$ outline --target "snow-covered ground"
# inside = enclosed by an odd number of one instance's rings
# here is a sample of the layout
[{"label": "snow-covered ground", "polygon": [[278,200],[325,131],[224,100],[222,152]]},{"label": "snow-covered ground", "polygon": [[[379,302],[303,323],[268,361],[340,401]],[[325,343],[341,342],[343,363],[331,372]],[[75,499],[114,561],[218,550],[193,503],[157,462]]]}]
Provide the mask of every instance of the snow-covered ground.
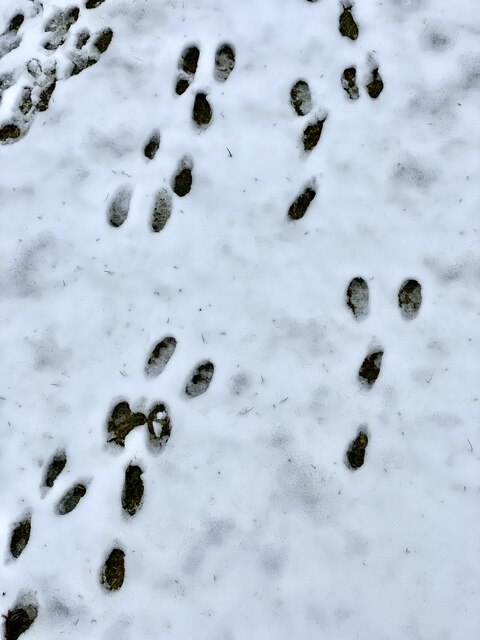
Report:
[{"label": "snow-covered ground", "polygon": [[[241,640],[334,638],[338,640],[477,640],[480,630],[478,602],[480,571],[479,501],[480,261],[478,244],[480,57],[480,20],[477,0],[358,0],[350,11],[360,31],[353,41],[338,32],[342,5],[335,0],[106,0],[93,9],[69,0],[0,0],[0,40],[0,223],[0,544],[4,550],[0,572],[0,604],[9,630],[20,620],[36,618],[22,639]],[[141,424],[126,435],[124,448],[108,442],[112,409],[127,401]],[[144,499],[132,517],[122,507],[122,491],[129,464],[143,471]],[[369,284],[369,313],[357,319],[346,303],[346,288],[355,276]],[[410,278],[422,285],[422,304],[415,318],[405,318],[398,304],[399,288]],[[114,547],[124,553],[125,578],[120,590],[110,591],[102,567]],[[378,378],[369,388],[357,376],[366,355],[383,350]],[[346,453],[360,431],[368,436],[363,466],[351,469]],[[217,50],[227,42],[235,53],[235,67],[224,81],[215,62]],[[64,450],[67,464],[50,489],[42,485],[53,455]],[[196,95],[205,94],[213,115],[201,128],[191,120]],[[145,420],[158,402],[163,439],[152,447]],[[182,198],[171,191],[175,175],[186,167],[192,171],[192,190]],[[197,376],[197,397],[185,392],[199,363],[215,366],[210,385]],[[302,218],[290,219],[290,206],[307,188],[316,194]],[[87,490],[75,509],[61,516],[63,496],[78,483]],[[305,127],[324,121],[319,142],[309,153],[302,148]],[[309,85],[302,116],[291,103],[291,89],[300,79]],[[147,366],[154,347],[168,336],[171,358]],[[197,72],[178,70],[183,51],[199,49]],[[32,523],[28,545],[11,539],[18,522]],[[376,68],[385,86],[376,99],[366,89]],[[143,150],[156,131],[161,142],[153,160]],[[356,88],[349,92],[343,70],[356,68]],[[174,91],[179,77],[189,85],[181,96]],[[153,441],[160,424],[148,420]]]}]

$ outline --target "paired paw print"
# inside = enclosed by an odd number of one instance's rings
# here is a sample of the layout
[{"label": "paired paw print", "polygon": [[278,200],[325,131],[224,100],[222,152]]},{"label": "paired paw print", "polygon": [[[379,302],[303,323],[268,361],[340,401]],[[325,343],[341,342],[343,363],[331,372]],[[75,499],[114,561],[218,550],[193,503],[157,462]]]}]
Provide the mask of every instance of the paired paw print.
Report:
[{"label": "paired paw print", "polygon": [[[367,282],[362,277],[354,277],[347,287],[345,299],[346,304],[357,321],[363,321],[369,314],[369,288]],[[398,305],[403,318],[407,320],[413,320],[418,315],[422,302],[422,289],[420,283],[412,278],[403,282],[398,291]],[[368,390],[373,388],[380,374],[384,352],[383,348],[377,347],[369,352],[364,359],[358,371],[358,379],[361,387]],[[366,427],[361,427],[356,437],[350,444],[347,450],[345,461],[348,467],[353,470],[360,468],[364,463],[366,450],[369,439]]]},{"label": "paired paw print", "polygon": [[[339,18],[339,31],[342,36],[354,41],[359,37],[359,29],[357,24],[353,15],[353,5],[349,3],[344,3],[342,12]],[[368,61],[370,69],[368,76],[365,82],[365,87],[369,96],[373,99],[378,98],[383,89],[383,82],[379,72],[378,65],[372,55],[370,55]],[[343,88],[351,100],[355,100],[359,98],[360,94],[357,82],[357,70],[354,65],[345,69],[341,79],[341,83]]]},{"label": "paired paw print", "polygon": [[[106,430],[107,442],[116,447],[125,447],[128,435],[136,428],[145,428],[148,446],[154,454],[158,454],[165,448],[171,435],[172,425],[167,406],[162,402],[154,403],[148,412],[132,411],[128,402],[123,400],[114,406],[107,421]],[[19,594],[15,606],[5,616],[5,637],[9,640],[15,640],[32,625],[38,614],[39,606],[34,594],[25,591]],[[127,516],[134,517],[142,505],[144,493],[144,484],[142,478],[144,471],[138,463],[131,462],[125,471],[121,496],[121,507]],[[100,582],[107,591],[114,591],[120,589],[125,579],[125,551],[116,545],[109,552],[101,569],[99,578]],[[167,336],[157,343],[148,357],[143,371],[147,378],[157,378],[164,370],[175,353],[178,341],[172,336]],[[10,561],[14,561],[20,557],[29,543],[32,527],[32,510],[26,512],[12,525],[9,546]],[[207,391],[213,378],[215,368],[210,359],[199,363],[190,374],[184,388],[185,395],[189,398],[196,398]],[[68,487],[54,506],[55,513],[59,516],[66,516],[77,508],[88,489],[91,480],[81,480]],[[41,486],[43,497],[47,496],[57,482],[68,463],[66,450],[58,449],[46,465]]]}]

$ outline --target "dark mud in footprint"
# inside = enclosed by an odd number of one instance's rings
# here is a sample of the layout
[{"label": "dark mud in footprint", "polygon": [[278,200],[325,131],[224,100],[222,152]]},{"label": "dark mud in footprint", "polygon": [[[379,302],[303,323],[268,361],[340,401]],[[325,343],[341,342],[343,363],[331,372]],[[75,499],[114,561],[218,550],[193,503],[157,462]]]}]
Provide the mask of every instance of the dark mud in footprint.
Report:
[{"label": "dark mud in footprint", "polygon": [[31,514],[27,514],[24,518],[16,523],[13,527],[10,542],[10,552],[13,558],[18,558],[22,553],[26,547],[29,541],[31,532]]},{"label": "dark mud in footprint", "polygon": [[92,9],[96,8],[105,2],[105,0],[86,0],[86,1],[85,5],[86,9]]},{"label": "dark mud in footprint", "polygon": [[24,22],[25,18],[23,14],[15,14],[10,21],[7,31],[11,33],[15,33],[16,34]]},{"label": "dark mud in footprint", "polygon": [[172,180],[172,189],[177,196],[182,197],[186,196],[190,192],[192,185],[192,177],[193,161],[189,156],[185,156],[181,161],[175,175]]},{"label": "dark mud in footprint", "polygon": [[110,553],[104,564],[100,580],[101,584],[108,590],[113,591],[119,590],[123,584],[125,576],[125,563],[124,561],[125,555],[124,551],[118,548],[114,548]]},{"label": "dark mud in footprint", "polygon": [[355,100],[359,98],[359,91],[358,87],[356,83],[356,67],[350,67],[345,69],[343,73],[341,82],[343,88],[346,92],[351,100]]},{"label": "dark mud in footprint", "polygon": [[11,610],[10,609],[5,617],[4,628],[4,634],[5,640],[17,640],[26,631],[30,628],[36,619],[38,614],[38,608],[36,604],[22,604]]},{"label": "dark mud in footprint", "polygon": [[158,130],[154,130],[151,135],[144,149],[144,154],[147,159],[152,160],[154,159],[158,150],[160,146],[160,133]]},{"label": "dark mud in footprint", "polygon": [[129,465],[125,473],[124,487],[122,493],[122,506],[125,512],[132,516],[134,516],[141,505],[144,492],[144,485],[141,477],[144,471],[137,465]]},{"label": "dark mud in footprint", "polygon": [[210,384],[214,373],[214,366],[212,362],[206,361],[197,366],[191,378],[187,384],[185,390],[187,395],[191,397],[195,397],[204,393],[208,390]]},{"label": "dark mud in footprint", "polygon": [[179,74],[177,78],[175,90],[177,95],[182,95],[187,90],[194,79],[195,74],[197,70],[200,53],[200,51],[198,47],[194,45],[188,45],[183,51],[178,62]]},{"label": "dark mud in footprint", "polygon": [[305,152],[308,152],[314,149],[318,143],[320,139],[326,118],[324,118],[316,121],[307,125],[303,133],[303,137],[302,139]]},{"label": "dark mud in footprint", "polygon": [[163,448],[167,443],[170,437],[172,429],[171,422],[167,407],[162,403],[157,403],[151,409],[147,417],[147,424],[150,446],[157,452]]},{"label": "dark mud in footprint", "polygon": [[156,345],[149,358],[145,367],[145,374],[149,377],[156,377],[161,374],[172,357],[177,345],[176,339],[169,335]]},{"label": "dark mud in footprint", "polygon": [[354,277],[348,286],[346,293],[346,304],[352,312],[356,319],[361,320],[368,316],[369,308],[369,290],[367,282],[362,277]]},{"label": "dark mud in footprint", "polygon": [[56,480],[65,468],[67,460],[66,452],[63,450],[56,451],[49,464],[47,468],[44,481],[44,486],[48,488],[52,488]]},{"label": "dark mud in footprint", "polygon": [[351,443],[346,454],[346,464],[350,469],[355,470],[363,466],[365,458],[366,448],[368,444],[368,437],[367,433],[363,431],[359,431],[358,435]]},{"label": "dark mud in footprint", "polygon": [[31,112],[33,108],[32,91],[32,87],[23,87],[22,92],[18,106],[19,111],[25,116],[26,116]]},{"label": "dark mud in footprint", "polygon": [[368,94],[372,99],[376,99],[380,94],[383,90],[384,86],[383,81],[379,73],[378,68],[374,68],[371,72],[370,77],[366,86]]},{"label": "dark mud in footprint", "polygon": [[304,190],[295,200],[290,206],[288,212],[288,216],[293,220],[297,220],[302,219],[309,207],[312,202],[316,196],[316,190],[311,186],[307,186]]},{"label": "dark mud in footprint", "polygon": [[359,370],[358,377],[361,384],[367,388],[372,388],[376,381],[380,373],[384,350],[376,349],[365,358]]},{"label": "dark mud in footprint", "polygon": [[78,7],[72,7],[68,9],[56,11],[47,23],[45,27],[45,32],[51,32],[52,35],[49,41],[44,44],[44,48],[51,51],[55,50],[65,42],[68,33],[70,29],[77,21],[79,17],[80,11]]},{"label": "dark mud in footprint", "polygon": [[359,33],[358,27],[354,18],[352,14],[352,5],[345,4],[342,12],[339,18],[339,30],[342,36],[350,38],[352,40],[357,40]]},{"label": "dark mud in footprint", "polygon": [[65,515],[73,511],[77,506],[80,501],[85,495],[87,490],[85,485],[78,483],[66,492],[57,505],[56,509],[57,515]]},{"label": "dark mud in footprint", "polygon": [[290,101],[297,115],[303,116],[309,113],[312,108],[312,99],[308,83],[303,80],[298,80],[292,87],[290,94]]},{"label": "dark mud in footprint", "polygon": [[9,123],[0,128],[0,142],[5,142],[12,141],[18,139],[21,135],[21,130],[15,123]]},{"label": "dark mud in footprint", "polygon": [[212,119],[213,114],[212,109],[205,93],[197,93],[195,97],[192,113],[192,118],[194,122],[197,126],[202,129],[206,128],[210,123]]},{"label": "dark mud in footprint", "polygon": [[122,186],[117,189],[108,208],[107,216],[109,224],[113,227],[118,228],[126,221],[129,211],[132,194],[132,189],[127,186]]},{"label": "dark mud in footprint", "polygon": [[219,82],[225,82],[235,67],[235,51],[232,45],[225,43],[217,48],[215,56],[214,79]]},{"label": "dark mud in footprint", "polygon": [[113,38],[113,32],[110,28],[106,28],[98,35],[94,41],[93,45],[100,54],[105,53],[110,45]]},{"label": "dark mud in footprint", "polygon": [[133,414],[127,401],[122,401],[116,405],[113,409],[107,425],[107,431],[108,435],[107,442],[112,442],[123,447],[125,446],[125,439],[130,432],[137,427],[145,424],[147,420],[145,414],[138,412]]},{"label": "dark mud in footprint", "polygon": [[422,288],[420,284],[417,280],[410,279],[405,281],[399,289],[398,298],[398,303],[403,317],[408,320],[414,319],[418,315],[422,302]]},{"label": "dark mud in footprint", "polygon": [[172,199],[169,193],[164,189],[163,189],[155,194],[152,214],[151,219],[151,226],[153,231],[157,233],[163,229],[171,215],[172,209]]},{"label": "dark mud in footprint", "polygon": [[36,108],[39,112],[43,112],[47,110],[51,99],[53,94],[56,87],[57,81],[55,77],[41,92],[37,103]]}]

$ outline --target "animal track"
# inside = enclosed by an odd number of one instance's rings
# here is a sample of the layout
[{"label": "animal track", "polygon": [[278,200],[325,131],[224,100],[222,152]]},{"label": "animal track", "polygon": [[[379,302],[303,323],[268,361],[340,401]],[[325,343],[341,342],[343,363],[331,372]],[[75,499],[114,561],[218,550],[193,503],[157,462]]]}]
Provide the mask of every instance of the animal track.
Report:
[{"label": "animal track", "polygon": [[345,69],[343,73],[342,80],[342,86],[351,100],[355,100],[359,98],[359,90],[356,81],[356,68],[352,66]]},{"label": "animal track", "polygon": [[376,99],[380,94],[383,90],[384,86],[383,81],[380,75],[378,67],[371,69],[369,80],[366,85],[367,92],[372,99]]},{"label": "animal track", "polygon": [[154,130],[151,135],[144,149],[144,154],[147,159],[152,160],[154,159],[158,150],[160,146],[160,134],[158,130]]},{"label": "animal track", "polygon": [[200,53],[199,48],[195,45],[189,45],[183,51],[178,62],[179,73],[176,82],[175,91],[177,95],[183,95],[193,81],[197,70]]},{"label": "animal track", "polygon": [[357,436],[349,445],[346,455],[346,462],[348,467],[353,470],[360,468],[364,463],[366,450],[369,439],[367,434],[364,430],[359,431]]},{"label": "animal track", "polygon": [[[365,319],[369,312],[369,288],[367,282],[362,278],[358,276],[351,280],[346,290],[345,303],[357,320]],[[415,318],[419,311],[422,300],[421,284],[416,280],[408,279],[403,282],[398,293],[398,303],[403,317],[408,320]],[[363,361],[358,372],[358,380],[363,388],[370,389],[374,386],[380,374],[384,350],[378,346],[368,354]],[[364,464],[365,452],[369,439],[365,430],[360,430],[356,438],[351,442],[346,454],[345,462],[350,469],[357,469]]]},{"label": "animal track", "polygon": [[66,466],[67,460],[66,452],[63,450],[58,450],[54,455],[48,465],[44,481],[44,486],[48,488],[52,488],[56,480]]},{"label": "animal track", "polygon": [[369,310],[369,291],[367,282],[362,277],[355,277],[348,286],[346,293],[346,302],[353,314],[359,321],[367,317]]},{"label": "animal track", "polygon": [[192,177],[193,161],[189,156],[185,156],[181,161],[176,174],[172,180],[172,189],[177,196],[182,197],[186,196],[190,192],[192,185]]},{"label": "animal track", "polygon": [[291,204],[288,211],[288,216],[293,220],[297,220],[302,219],[309,207],[312,202],[316,196],[316,191],[315,184],[312,180],[311,184],[304,189]]},{"label": "animal track", "polygon": [[65,515],[73,511],[78,505],[81,499],[86,495],[87,489],[84,484],[78,483],[69,489],[60,500],[57,505],[56,510],[59,515]]},{"label": "animal track", "polygon": [[217,48],[215,55],[214,75],[214,79],[219,82],[225,82],[229,77],[235,66],[235,51],[232,45],[228,43],[224,43]]},{"label": "animal track", "polygon": [[154,202],[151,219],[151,226],[153,231],[157,233],[161,231],[165,226],[171,215],[172,209],[172,199],[170,194],[164,189],[162,189],[155,194],[154,198]]},{"label": "animal track", "polygon": [[137,465],[129,465],[125,472],[125,476],[124,485],[122,493],[122,506],[125,512],[132,516],[134,516],[141,505],[144,491],[144,485],[141,477],[144,471]]},{"label": "animal track", "polygon": [[10,552],[13,558],[17,559],[23,552],[29,542],[31,530],[31,514],[29,513],[13,526],[10,543]]},{"label": "animal track", "polygon": [[129,211],[132,194],[131,188],[127,186],[121,186],[116,191],[111,201],[108,211],[108,220],[111,226],[115,227],[119,227],[126,221]]},{"label": "animal track", "polygon": [[358,38],[359,32],[357,24],[352,14],[352,8],[353,8],[351,4],[344,4],[343,12],[341,14],[339,18],[339,30],[342,36],[355,40]]},{"label": "animal track", "polygon": [[185,390],[187,395],[191,397],[196,397],[206,392],[208,389],[214,374],[214,365],[209,361],[205,361],[196,367],[191,378],[187,383]]},{"label": "animal track", "polygon": [[367,388],[372,388],[378,378],[381,369],[382,359],[384,354],[383,350],[377,348],[366,356],[359,370],[358,375],[359,380],[362,385]]},{"label": "animal track", "polygon": [[32,597],[26,594],[19,597],[14,609],[8,611],[6,616],[4,625],[5,629],[5,640],[18,640],[19,637],[32,626],[38,615],[38,606]]},{"label": "animal track", "polygon": [[125,576],[125,554],[123,550],[115,547],[110,553],[105,562],[100,579],[102,585],[109,591],[115,591],[120,589],[123,584]]},{"label": "animal track", "polygon": [[174,337],[168,336],[156,345],[149,358],[145,367],[145,374],[149,377],[156,377],[161,374],[173,355],[177,345],[177,341]]},{"label": "animal track", "polygon": [[305,153],[313,150],[319,142],[322,132],[326,117],[322,118],[324,119],[319,119],[314,122],[307,125],[304,131],[302,140]]},{"label": "animal track", "polygon": [[196,94],[194,101],[193,109],[192,114],[192,119],[199,129],[206,129],[209,125],[212,119],[213,115],[212,109],[205,93],[200,92]]},{"label": "animal track", "polygon": [[290,100],[292,105],[297,115],[302,116],[306,115],[312,110],[312,100],[309,85],[305,80],[299,80],[291,87]]},{"label": "animal track", "polygon": [[422,289],[420,284],[418,281],[409,279],[404,282],[400,288],[398,295],[398,302],[403,317],[408,320],[414,319],[418,314],[422,301]]},{"label": "animal track", "polygon": [[45,25],[45,32],[51,34],[48,40],[44,44],[44,48],[50,51],[54,51],[65,42],[69,30],[78,19],[80,14],[80,11],[78,7],[72,7],[66,10],[57,10]]}]

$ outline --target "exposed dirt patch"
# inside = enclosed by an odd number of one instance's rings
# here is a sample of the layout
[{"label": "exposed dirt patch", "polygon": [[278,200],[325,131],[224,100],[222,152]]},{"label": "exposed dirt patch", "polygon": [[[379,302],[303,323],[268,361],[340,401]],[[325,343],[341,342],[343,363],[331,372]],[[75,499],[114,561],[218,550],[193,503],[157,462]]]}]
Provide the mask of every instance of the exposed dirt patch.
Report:
[{"label": "exposed dirt patch", "polygon": [[19,13],[12,17],[12,19],[11,19],[7,30],[13,33],[17,33],[17,32],[24,22],[25,19],[23,14]]},{"label": "exposed dirt patch", "polygon": [[197,366],[191,378],[187,384],[185,390],[187,395],[191,397],[195,397],[204,393],[208,390],[214,373],[214,367],[213,363],[209,361],[205,361]]},{"label": "exposed dirt patch", "polygon": [[314,199],[316,195],[316,190],[312,186],[308,186],[295,200],[290,206],[288,211],[288,215],[291,219],[296,220],[302,219],[309,207],[311,203]]},{"label": "exposed dirt patch", "polygon": [[125,446],[125,440],[127,436],[133,429],[146,423],[146,416],[141,412],[133,413],[127,401],[122,401],[116,405],[113,409],[107,425],[108,442],[112,442],[120,446]]},{"label": "exposed dirt patch", "polygon": [[161,374],[172,357],[177,345],[176,339],[172,336],[167,336],[158,343],[153,350],[149,358],[145,367],[145,374],[149,377],[156,377]]},{"label": "exposed dirt patch", "polygon": [[124,551],[118,548],[114,548],[110,553],[104,564],[101,577],[101,584],[108,590],[112,591],[119,590],[123,584],[125,576],[125,563],[124,561],[125,555]]},{"label": "exposed dirt patch", "polygon": [[365,458],[366,449],[369,441],[367,433],[363,431],[359,431],[357,437],[351,442],[346,454],[346,464],[350,469],[355,470],[363,466]]},{"label": "exposed dirt patch", "polygon": [[372,388],[376,381],[380,373],[384,351],[379,348],[368,355],[364,360],[359,370],[358,378],[363,387]]},{"label": "exposed dirt patch", "polygon": [[75,47],[80,50],[81,49],[86,45],[90,38],[90,34],[88,30],[86,29],[79,31],[77,34],[75,43]]},{"label": "exposed dirt patch", "polygon": [[422,302],[422,288],[420,284],[417,280],[409,279],[404,282],[400,288],[398,295],[398,302],[403,317],[408,320],[413,319],[416,317],[420,309]]},{"label": "exposed dirt patch", "polygon": [[85,485],[78,483],[66,492],[57,505],[56,510],[59,515],[65,515],[69,513],[75,509],[80,501],[85,495],[87,490]]},{"label": "exposed dirt patch", "polygon": [[138,465],[129,465],[126,470],[123,490],[122,495],[122,507],[130,516],[134,516],[141,505],[144,492],[144,486],[142,478],[143,471]]},{"label": "exposed dirt patch", "polygon": [[355,317],[359,320],[363,319],[368,315],[369,309],[369,290],[367,282],[362,277],[355,277],[349,284],[346,293],[346,303]]},{"label": "exposed dirt patch", "polygon": [[106,0],[87,0],[85,4],[85,7],[88,9],[92,9],[96,8],[102,4]]},{"label": "exposed dirt patch", "polygon": [[56,78],[45,87],[40,94],[36,107],[39,112],[43,112],[47,110],[51,99],[55,89],[57,81],[56,82]]},{"label": "exposed dirt patch", "polygon": [[227,43],[224,43],[217,48],[215,56],[214,79],[220,82],[225,82],[235,67],[235,51],[232,45]]},{"label": "exposed dirt patch", "polygon": [[199,48],[195,45],[188,45],[183,51],[178,62],[178,67],[180,71],[179,76],[178,74],[175,90],[178,95],[183,95],[193,81],[195,74],[197,70],[200,53]]},{"label": "exposed dirt patch", "polygon": [[312,107],[312,100],[309,85],[305,80],[298,80],[292,87],[290,95],[291,103],[298,116],[303,116],[309,113]]},{"label": "exposed dirt patch", "polygon": [[18,558],[22,553],[26,547],[29,541],[31,532],[31,514],[27,514],[24,518],[15,524],[12,531],[10,543],[10,550],[11,554],[14,558]]}]

